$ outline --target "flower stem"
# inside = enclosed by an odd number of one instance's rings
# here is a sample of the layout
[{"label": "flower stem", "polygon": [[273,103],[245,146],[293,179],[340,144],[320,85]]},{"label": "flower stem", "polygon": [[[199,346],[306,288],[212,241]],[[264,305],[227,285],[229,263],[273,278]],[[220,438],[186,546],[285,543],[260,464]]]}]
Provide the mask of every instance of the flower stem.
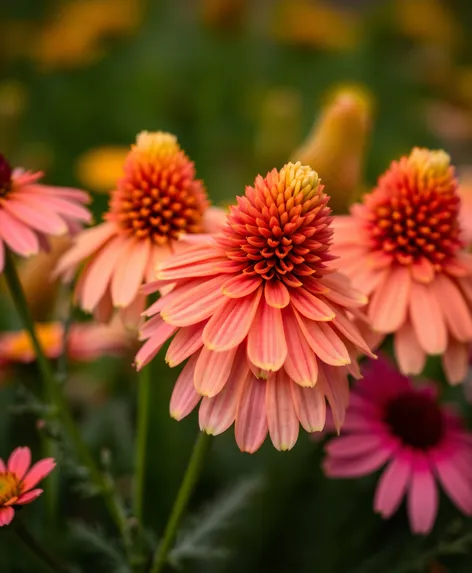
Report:
[{"label": "flower stem", "polygon": [[165,529],[164,536],[154,555],[151,569],[151,573],[160,573],[166,562],[170,549],[178,531],[178,527],[183,516],[196,483],[202,469],[205,456],[210,444],[210,436],[204,432],[200,432],[195,444],[182,482]]},{"label": "flower stem", "polygon": [[42,547],[22,523],[18,523],[13,528],[16,534],[31,551],[33,553],[53,571],[56,573],[67,573],[68,570],[61,564],[48,552]]},{"label": "flower stem", "polygon": [[52,367],[43,350],[35,329],[34,322],[29,310],[24,292],[11,254],[6,248],[6,255],[4,275],[13,300],[24,326],[30,337],[36,356],[37,363],[48,398],[55,407],[56,413],[60,420],[80,462],[87,468],[94,484],[103,495],[110,514],[123,537],[126,544],[128,544],[128,529],[126,525],[126,520],[120,507],[115,498],[113,490],[97,467],[86,446],[76,425],[67,402],[55,377]]},{"label": "flower stem", "polygon": [[150,394],[151,372],[150,364],[148,365],[139,372],[138,383],[137,427],[136,446],[135,472],[134,481],[134,515],[142,526],[143,514],[143,506],[145,489],[146,465],[146,460],[149,426],[149,410],[150,406],[149,401]]}]

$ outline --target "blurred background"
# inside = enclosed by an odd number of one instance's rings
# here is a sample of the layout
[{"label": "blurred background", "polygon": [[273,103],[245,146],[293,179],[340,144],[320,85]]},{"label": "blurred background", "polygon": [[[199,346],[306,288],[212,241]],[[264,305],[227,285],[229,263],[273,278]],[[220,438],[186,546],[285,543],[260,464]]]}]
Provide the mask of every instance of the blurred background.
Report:
[{"label": "blurred background", "polygon": [[[346,206],[347,197],[371,186],[391,161],[415,146],[445,147],[468,181],[472,159],[472,5],[462,0],[0,0],[0,149],[14,165],[45,171],[48,183],[80,187],[93,192],[93,209],[98,222],[120,171],[124,156],[139,130],[164,130],[174,133],[195,164],[215,204],[231,202],[256,176],[289,161],[316,124],[327,140],[312,165],[325,180],[339,212]],[[197,513],[220,498],[215,507],[233,503],[241,510],[224,521],[225,531],[214,536],[211,526],[187,540],[174,558],[189,572],[365,573],[422,571],[436,573],[471,571],[472,554],[461,546],[444,556],[441,546],[467,526],[446,499],[442,499],[440,517],[430,538],[411,537],[403,509],[387,523],[372,513],[373,480],[327,481],[320,470],[321,446],[303,433],[292,453],[279,454],[268,444],[253,457],[239,453],[230,431],[215,440],[207,466],[191,505]],[[71,364],[68,388],[88,440],[98,456],[106,447],[111,453],[111,466],[123,495],[129,494],[132,467],[136,377],[131,367],[133,344],[124,358],[103,358],[92,364]],[[199,425],[194,414],[179,424],[168,417],[168,401],[177,372],[167,369],[161,356],[154,362],[154,407],[149,454],[146,515],[147,525],[161,533]],[[105,515],[100,500],[69,489],[75,482],[67,467],[61,467],[60,511],[68,520],[44,528],[44,501],[27,508],[27,521],[48,546],[88,571],[120,572],[111,528],[98,529],[94,523]],[[5,456],[16,445],[37,443],[34,414],[17,407],[37,382],[34,366],[10,365],[0,371],[0,455]],[[343,175],[347,168],[325,114],[336,95],[347,89],[356,94],[362,108],[361,128],[342,140],[347,149],[355,149],[354,180],[343,196]],[[1,572],[41,571],[40,564],[25,554],[8,531],[0,530]],[[29,282],[39,320],[51,319],[51,285],[45,286],[46,262]],[[18,322],[3,293],[0,326],[5,330],[18,328]],[[211,508],[195,522],[205,523]]]}]

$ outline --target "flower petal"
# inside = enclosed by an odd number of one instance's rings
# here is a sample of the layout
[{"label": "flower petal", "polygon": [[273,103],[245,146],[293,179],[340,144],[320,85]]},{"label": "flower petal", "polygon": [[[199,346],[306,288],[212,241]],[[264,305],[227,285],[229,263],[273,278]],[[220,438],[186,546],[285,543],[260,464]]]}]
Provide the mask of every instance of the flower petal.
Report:
[{"label": "flower petal", "polygon": [[311,387],[315,386],[318,376],[318,367],[316,357],[294,315],[294,311],[289,307],[283,311],[283,317],[285,336],[288,350],[286,359],[284,364],[284,368],[289,377],[296,383],[305,387]]},{"label": "flower petal", "polygon": [[296,413],[302,427],[308,432],[316,432],[324,429],[326,418],[326,402],[324,394],[318,387],[310,388],[304,388],[297,384],[293,383],[291,385],[292,397]]},{"label": "flower petal", "polygon": [[266,381],[266,407],[269,432],[272,441],[275,448],[280,451],[286,451],[291,449],[295,444],[297,440],[299,431],[299,422],[295,410],[290,387],[291,382],[285,371],[281,370],[271,377]]},{"label": "flower petal", "polygon": [[49,475],[50,472],[55,468],[56,464],[55,460],[52,458],[45,458],[35,463],[31,468],[26,475],[23,480],[24,490],[25,493],[33,488],[40,481]]},{"label": "flower petal", "polygon": [[282,281],[276,280],[266,281],[264,288],[264,292],[266,303],[275,308],[285,308],[289,304],[290,300],[290,294],[287,288]]},{"label": "flower petal", "polygon": [[194,382],[196,391],[203,396],[212,397],[217,395],[224,387],[229,377],[237,350],[237,347],[231,349],[226,351],[214,351],[210,350],[204,346],[200,353],[195,370],[194,377]]},{"label": "flower petal", "polygon": [[460,290],[452,280],[442,273],[439,273],[431,285],[437,299],[442,309],[445,322],[449,331],[456,340],[466,342],[472,341],[472,319],[471,310],[467,304],[465,299]]},{"label": "flower petal", "polygon": [[430,285],[413,282],[411,289],[410,312],[411,319],[418,341],[426,353],[431,354],[441,354],[446,349],[447,341],[447,332],[440,303]]},{"label": "flower petal", "polygon": [[135,359],[135,364],[138,371],[152,360],[160,350],[162,346],[174,333],[178,328],[167,323],[159,316],[153,318],[159,318],[158,324],[154,324],[154,331],[150,337],[137,352]]},{"label": "flower petal", "polygon": [[281,310],[269,306],[263,298],[259,306],[254,320],[250,328],[248,336],[248,357],[253,364],[263,370],[271,371],[275,371],[281,368],[287,356],[287,346],[284,331]]},{"label": "flower petal", "polygon": [[395,355],[400,371],[404,374],[418,374],[423,370],[426,360],[426,356],[425,352],[419,343],[414,330],[410,322],[406,321],[394,334],[394,341]]},{"label": "flower petal", "polygon": [[413,462],[412,472],[408,494],[407,503],[408,515],[412,532],[426,534],[432,529],[436,516],[438,507],[438,494],[437,489],[433,475],[427,461],[422,457],[418,457]]},{"label": "flower petal", "polygon": [[199,350],[203,344],[202,333],[207,322],[204,321],[187,327],[180,328],[172,340],[168,348],[165,358],[170,367],[176,366]]},{"label": "flower petal", "polygon": [[38,237],[34,231],[13,216],[0,209],[0,235],[7,245],[16,253],[23,256],[29,256],[38,252],[39,250],[39,244]]},{"label": "flower petal", "polygon": [[16,500],[15,505],[22,505],[27,504],[33,501],[39,497],[43,492],[43,489],[38,488],[29,491],[19,496],[20,497]]},{"label": "flower petal", "polygon": [[228,278],[222,286],[222,291],[227,297],[236,298],[244,297],[254,292],[262,283],[262,279],[258,276],[254,277],[240,274]]},{"label": "flower petal", "polygon": [[442,364],[447,378],[450,384],[455,385],[461,383],[465,378],[467,374],[469,362],[469,345],[465,343],[457,341],[450,337],[447,347],[442,357]]},{"label": "flower petal", "polygon": [[194,382],[194,372],[198,358],[198,354],[191,357],[178,377],[173,390],[170,402],[170,416],[179,421],[188,415],[197,405],[201,398],[200,394],[196,393]]},{"label": "flower petal", "polygon": [[409,303],[412,281],[409,269],[401,264],[392,268],[391,272],[387,273],[382,284],[376,289],[371,298],[368,310],[368,316],[371,321],[373,329],[382,332],[392,332],[398,329],[405,320]]},{"label": "flower petal", "polygon": [[411,461],[409,456],[405,453],[399,452],[392,460],[382,474],[377,485],[374,501],[374,511],[380,513],[383,518],[389,518],[398,508],[406,492],[411,472]]},{"label": "flower petal", "polygon": [[0,508],[0,527],[2,527],[10,524],[14,517],[15,513],[14,509],[11,507],[2,507],[4,508]]},{"label": "flower petal", "polygon": [[16,476],[18,480],[22,480],[24,477],[31,464],[31,452],[30,448],[26,447],[19,447],[14,450],[11,454],[8,461],[8,471],[12,473]]},{"label": "flower petal", "polygon": [[334,319],[335,313],[331,307],[319,297],[314,295],[310,292],[303,288],[297,288],[295,289],[291,289],[290,296],[290,301],[297,311],[307,318],[317,321],[329,321]]},{"label": "flower petal", "polygon": [[266,381],[257,379],[253,376],[248,376],[242,392],[236,415],[235,430],[235,435],[236,441],[241,451],[245,452],[252,453],[259,449],[264,441],[268,431],[266,408]]},{"label": "flower petal", "polygon": [[122,254],[122,259],[115,268],[111,284],[111,296],[115,307],[126,307],[131,303],[138,293],[139,288],[143,282],[151,246],[150,240],[130,240],[128,247]]},{"label": "flower petal", "polygon": [[466,515],[472,515],[472,483],[469,476],[465,476],[459,469],[450,455],[445,453],[439,454],[432,457],[434,467],[444,490],[456,506]]}]

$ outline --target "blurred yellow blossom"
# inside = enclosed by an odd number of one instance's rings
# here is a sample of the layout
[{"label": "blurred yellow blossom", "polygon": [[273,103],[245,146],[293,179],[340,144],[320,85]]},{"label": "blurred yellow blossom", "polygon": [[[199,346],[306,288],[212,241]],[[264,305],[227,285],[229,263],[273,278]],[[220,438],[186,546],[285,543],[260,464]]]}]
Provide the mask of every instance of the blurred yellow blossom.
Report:
[{"label": "blurred yellow blossom", "polygon": [[104,37],[126,34],[133,32],[142,20],[144,5],[144,0],[68,0],[59,7],[41,29],[35,42],[31,42],[31,56],[45,69],[89,65],[103,54],[103,48],[102,41]]},{"label": "blurred yellow blossom", "polygon": [[275,19],[273,27],[273,34],[279,41],[323,48],[336,51],[345,51],[356,47],[360,39],[360,20],[354,12],[333,6],[326,2],[315,0],[281,0],[275,12]]},{"label": "blurred yellow blossom", "polygon": [[331,196],[330,205],[335,213],[346,211],[348,206],[360,188],[366,143],[370,131],[372,111],[372,99],[370,94],[365,88],[356,86],[338,88],[332,91],[324,108],[318,120],[300,148],[293,153],[291,161],[300,161],[304,164],[308,164],[319,173],[327,193]]},{"label": "blurred yellow blossom", "polygon": [[123,167],[125,159],[130,149],[125,146],[104,146],[89,150],[79,157],[76,164],[76,175],[82,186],[90,190],[100,192],[108,192],[115,188],[117,180],[123,175]]}]

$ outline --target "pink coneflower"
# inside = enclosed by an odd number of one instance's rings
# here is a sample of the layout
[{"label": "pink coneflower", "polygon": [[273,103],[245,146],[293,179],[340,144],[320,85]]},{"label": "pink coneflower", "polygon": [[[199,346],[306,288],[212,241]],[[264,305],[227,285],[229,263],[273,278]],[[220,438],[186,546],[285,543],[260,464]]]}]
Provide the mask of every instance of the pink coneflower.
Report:
[{"label": "pink coneflower", "polygon": [[438,404],[433,386],[414,387],[410,379],[400,374],[386,359],[382,358],[376,362],[371,362],[363,371],[364,377],[351,392],[351,402],[341,436],[333,438],[326,446],[325,470],[328,476],[339,478],[352,478],[368,475],[388,464],[381,476],[375,493],[374,510],[388,519],[398,508],[404,496],[407,496],[407,507],[411,530],[417,533],[428,533],[433,526],[438,508],[437,481],[456,506],[465,514],[472,515],[472,435],[463,428],[460,417],[450,409]]},{"label": "pink coneflower", "polygon": [[141,338],[148,339],[137,354],[136,362],[138,369],[152,359],[166,340],[175,334],[165,358],[171,367],[189,359],[175,385],[170,405],[171,415],[179,420],[190,413],[202,398],[199,414],[201,428],[211,434],[219,434],[235,423],[236,441],[242,451],[253,452],[261,446],[268,432],[275,447],[281,450],[291,449],[298,438],[299,422],[308,433],[321,430],[325,423],[325,396],[330,404],[336,425],[341,427],[349,395],[347,372],[358,375],[357,352],[371,353],[348,313],[360,316],[358,308],[366,303],[366,298],[350,287],[348,279],[331,268],[331,219],[328,201],[316,173],[310,167],[289,163],[279,171],[275,169],[264,178],[260,176],[231,209],[223,232],[215,238],[174,256],[158,267],[157,281],[145,287],[148,293],[174,283],[173,289],[147,310],[145,315],[153,317],[142,327]]},{"label": "pink coneflower", "polygon": [[442,354],[442,363],[450,383],[459,383],[466,375],[469,345],[472,338],[472,256],[464,251],[459,222],[460,203],[454,171],[445,152],[414,148],[409,156],[393,162],[372,193],[365,195],[362,203],[351,207],[351,215],[338,217],[335,222],[334,251],[341,256],[338,266],[352,278],[354,286],[369,296],[368,314],[374,330],[382,334],[394,333],[395,354],[401,371],[406,374],[416,374],[422,371],[427,355]]},{"label": "pink coneflower", "polygon": [[13,170],[0,153],[0,272],[3,272],[6,247],[21,256],[26,257],[48,249],[48,235],[59,235],[78,231],[81,223],[90,222],[91,214],[83,205],[89,202],[89,197],[87,193],[74,189],[48,186],[38,183],[43,173],[33,173],[17,169]]},{"label": "pink coneflower", "polygon": [[14,517],[15,512],[13,507],[23,505],[32,502],[43,493],[43,490],[35,487],[41,480],[48,476],[54,468],[56,464],[53,458],[46,458],[36,462],[31,468],[31,450],[27,447],[19,447],[12,452],[6,465],[0,457],[0,527],[10,524]]},{"label": "pink coneflower", "polygon": [[218,219],[223,220],[224,213],[218,209],[210,208],[203,182],[195,178],[194,164],[180,148],[175,137],[171,134],[160,132],[153,133],[143,132],[137,136],[137,144],[132,146],[124,165],[124,174],[112,192],[108,211],[103,217],[105,222],[80,234],[74,246],[63,256],[58,265],[57,272],[67,278],[71,275],[79,263],[87,261],[77,283],[75,298],[83,309],[94,314],[100,321],[108,321],[116,307],[132,322],[144,308],[144,296],[138,292],[142,283],[155,278],[155,265],[186,244],[180,238],[186,234],[213,232],[219,228]]},{"label": "pink coneflower", "polygon": [[[89,323],[72,324],[67,334],[67,355],[70,360],[82,362],[89,362],[105,355],[120,355],[130,344],[130,339],[120,321],[108,325]],[[31,363],[37,358],[32,345],[30,337],[26,331],[0,333],[0,364],[19,363]],[[56,359],[63,353],[64,335],[64,329],[62,324],[57,322],[37,323],[34,328],[47,358]]]}]

